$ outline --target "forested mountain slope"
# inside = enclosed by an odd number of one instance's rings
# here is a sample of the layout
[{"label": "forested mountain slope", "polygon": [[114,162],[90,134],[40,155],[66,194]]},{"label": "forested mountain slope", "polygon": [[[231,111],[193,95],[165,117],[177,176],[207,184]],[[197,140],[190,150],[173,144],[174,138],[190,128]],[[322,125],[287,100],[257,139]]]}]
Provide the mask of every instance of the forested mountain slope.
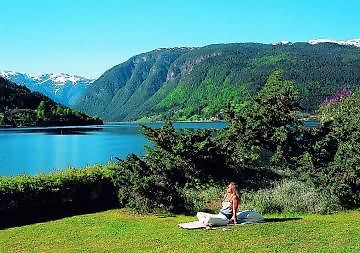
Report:
[{"label": "forested mountain slope", "polygon": [[302,108],[307,112],[314,112],[323,98],[331,95],[344,86],[356,90],[360,83],[360,48],[332,43],[321,43],[317,44],[301,43],[275,45],[254,43],[238,43],[212,45],[199,48],[183,48],[159,49],[133,57],[124,63],[120,64],[105,72],[81,98],[75,107],[92,115],[96,115],[108,121],[123,121],[143,119],[154,120],[174,119],[176,120],[221,118],[220,112],[229,102],[240,104],[246,101],[251,101],[251,97],[258,92],[271,72],[277,69],[284,70],[284,79],[293,80],[300,91]]}]

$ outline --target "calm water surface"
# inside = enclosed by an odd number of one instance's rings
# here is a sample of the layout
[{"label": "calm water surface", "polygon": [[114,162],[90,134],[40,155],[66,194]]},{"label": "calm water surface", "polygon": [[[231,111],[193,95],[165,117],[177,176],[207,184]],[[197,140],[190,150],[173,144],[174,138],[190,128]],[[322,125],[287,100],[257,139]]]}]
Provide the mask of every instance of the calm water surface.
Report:
[{"label": "calm water surface", "polygon": [[[145,137],[140,133],[139,125],[134,123],[122,123],[120,124],[110,124],[102,126],[78,127],[58,127],[36,128],[20,128],[0,129],[0,176],[10,176],[22,174],[34,175],[43,172],[47,172],[60,169],[64,169],[69,166],[76,167],[82,167],[87,165],[100,164],[104,164],[115,157],[124,158],[131,153],[139,155],[144,155],[144,145],[149,143]],[[194,123],[190,123],[174,123],[175,128],[188,128],[192,129],[201,128],[224,128],[225,122],[210,122]],[[161,127],[161,123],[146,124],[153,127]]]}]

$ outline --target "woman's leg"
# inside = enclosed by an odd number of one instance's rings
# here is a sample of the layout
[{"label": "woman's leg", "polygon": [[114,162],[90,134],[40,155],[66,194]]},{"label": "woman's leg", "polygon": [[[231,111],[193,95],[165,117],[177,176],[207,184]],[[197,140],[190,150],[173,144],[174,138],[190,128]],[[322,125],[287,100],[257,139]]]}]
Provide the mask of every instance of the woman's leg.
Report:
[{"label": "woman's leg", "polygon": [[196,215],[199,221],[206,225],[226,225],[228,222],[228,220],[224,215],[220,214],[211,214],[202,212],[198,212],[197,215]]},{"label": "woman's leg", "polygon": [[197,215],[196,215],[199,221],[205,224],[207,224],[207,223],[209,219],[209,217],[211,214],[203,212],[198,212]]},{"label": "woman's leg", "polygon": [[259,213],[255,211],[251,210],[243,210],[245,211],[238,212],[237,215],[237,220],[241,222],[242,221],[249,221],[256,222],[263,221],[264,219],[264,217]]}]

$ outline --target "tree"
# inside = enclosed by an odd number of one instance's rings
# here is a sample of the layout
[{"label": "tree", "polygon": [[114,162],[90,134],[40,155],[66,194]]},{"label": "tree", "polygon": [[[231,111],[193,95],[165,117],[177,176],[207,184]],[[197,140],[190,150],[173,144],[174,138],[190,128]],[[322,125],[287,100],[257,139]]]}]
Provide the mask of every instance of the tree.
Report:
[{"label": "tree", "polygon": [[3,113],[0,113],[0,125],[4,125],[5,123],[4,124],[4,119],[5,117]]},{"label": "tree", "polygon": [[[319,109],[320,128],[312,130],[309,136],[309,142],[308,149],[302,160],[303,162],[302,170],[317,187],[322,189],[326,189],[339,198],[343,207],[347,208],[358,207],[360,204],[360,111],[360,99],[358,95],[351,92],[345,92],[342,90],[332,98],[325,101]],[[346,94],[344,97],[340,94]]]},{"label": "tree", "polygon": [[42,100],[39,104],[36,111],[37,111],[37,116],[38,120],[42,121],[46,121],[46,105],[45,101]]},{"label": "tree", "polygon": [[64,113],[64,108],[62,106],[58,105],[56,105],[55,114],[55,115],[60,116],[62,116]]},{"label": "tree", "polygon": [[230,108],[226,114],[229,122],[229,126],[224,132],[222,140],[224,147],[229,151],[229,156],[233,154],[232,160],[235,168],[257,167],[271,163],[272,167],[294,169],[295,165],[293,158],[300,154],[299,150],[302,146],[302,137],[301,135],[305,128],[303,124],[298,118],[298,112],[300,108],[298,102],[298,92],[293,82],[283,80],[283,72],[279,70],[273,72],[260,92],[254,97],[250,103],[244,104],[237,113]]}]

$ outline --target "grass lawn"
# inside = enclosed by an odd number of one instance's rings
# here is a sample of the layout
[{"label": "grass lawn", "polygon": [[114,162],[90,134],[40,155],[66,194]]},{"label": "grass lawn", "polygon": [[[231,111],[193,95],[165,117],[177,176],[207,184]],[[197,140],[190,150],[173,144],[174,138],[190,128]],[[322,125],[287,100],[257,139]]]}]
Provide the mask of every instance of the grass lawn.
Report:
[{"label": "grass lawn", "polygon": [[[273,220],[262,224],[231,226],[225,232],[221,227],[213,230],[185,230],[178,228],[175,224],[194,220],[194,217],[185,216],[163,217],[152,215],[135,215],[124,209],[115,209],[108,211],[66,218],[59,220],[0,230],[0,252],[124,252],[258,252],[360,252],[360,211],[343,212],[331,215],[315,215],[293,216],[278,215],[267,216]],[[297,217],[302,219],[284,219],[290,217]]]}]

